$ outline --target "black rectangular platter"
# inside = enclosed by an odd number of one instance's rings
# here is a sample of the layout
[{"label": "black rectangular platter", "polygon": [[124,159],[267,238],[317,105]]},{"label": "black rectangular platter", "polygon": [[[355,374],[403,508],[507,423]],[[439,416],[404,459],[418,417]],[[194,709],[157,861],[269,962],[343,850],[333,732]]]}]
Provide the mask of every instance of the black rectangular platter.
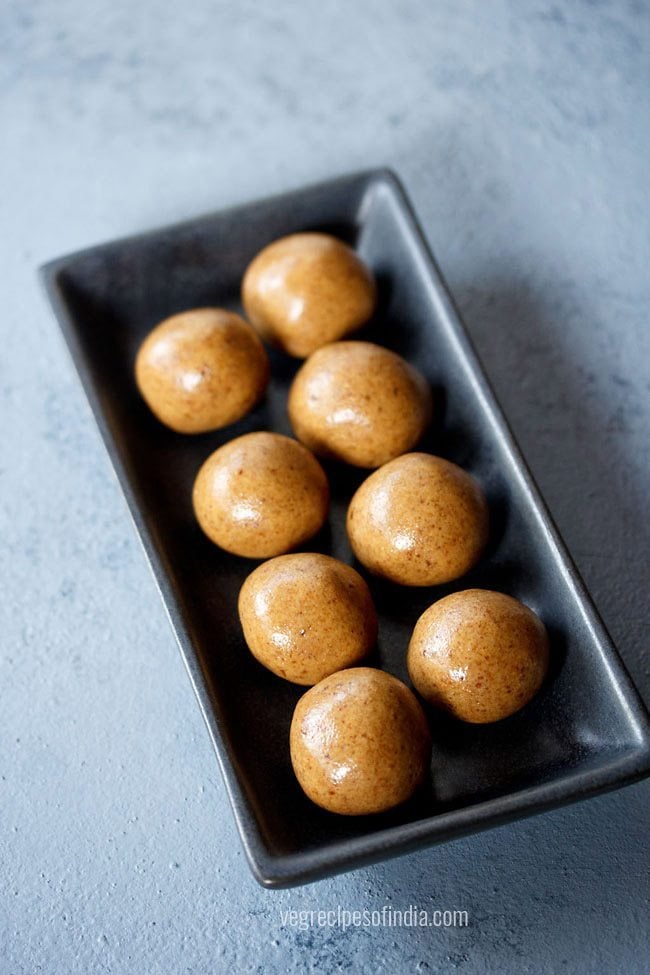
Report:
[{"label": "black rectangular platter", "polygon": [[[510,433],[397,177],[384,169],[349,176],[87,250],[49,263],[41,272],[161,592],[214,746],[247,856],[257,880],[270,887],[305,882],[531,814],[639,779],[650,772],[650,740],[647,714],[569,558]],[[380,615],[380,639],[374,662],[407,682],[405,655],[411,630],[421,612],[436,599],[458,588],[483,587],[505,591],[530,605],[543,618],[552,638],[552,674],[538,697],[519,714],[492,726],[468,726],[431,715],[434,749],[430,786],[401,809],[374,817],[338,817],[316,808],[302,793],[289,766],[288,733],[293,707],[303,690],[277,678],[254,661],[243,641],[236,613],[238,590],[255,563],[221,552],[202,535],[191,512],[191,486],[200,464],[220,444],[241,433],[264,428],[290,434],[286,411],[286,392],[299,363],[272,352],[273,379],[267,396],[254,413],[226,431],[193,437],[175,434],[158,423],[138,395],[133,378],[134,355],[147,332],[164,317],[191,307],[214,305],[240,310],[239,289],[243,271],[256,252],[276,237],[305,229],[332,232],[355,246],[376,273],[380,298],[376,317],[357,337],[376,341],[399,352],[423,371],[434,388],[439,414],[423,447],[468,468],[485,487],[492,513],[492,536],[480,566],[453,585],[412,591],[369,579]],[[365,473],[328,467],[333,497],[329,526],[307,549],[323,551],[353,562],[344,527],[347,502]]]}]

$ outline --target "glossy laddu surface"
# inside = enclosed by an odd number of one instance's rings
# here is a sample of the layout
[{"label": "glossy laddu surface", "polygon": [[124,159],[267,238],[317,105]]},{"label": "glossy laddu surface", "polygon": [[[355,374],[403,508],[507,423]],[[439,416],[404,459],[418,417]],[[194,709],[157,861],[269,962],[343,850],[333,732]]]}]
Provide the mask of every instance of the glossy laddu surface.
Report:
[{"label": "glossy laddu surface", "polygon": [[431,737],[422,707],[411,690],[390,674],[371,668],[359,667],[332,674],[307,692],[298,702],[291,725],[290,742],[292,764],[299,782],[312,801],[332,812],[345,815],[369,815],[387,811],[409,799],[428,776],[431,750]]},{"label": "glossy laddu surface", "polygon": [[152,411],[162,423],[181,433],[204,433],[224,427],[240,419],[257,403],[265,391],[269,376],[268,356],[257,334],[241,317],[225,309],[203,308],[189,310],[170,317],[155,327],[144,340],[138,352],[135,368],[136,380],[141,393]]},{"label": "glossy laddu surface", "polygon": [[407,651],[409,675],[415,687],[425,700],[465,721],[481,724],[504,719],[526,705],[538,691],[548,671],[549,659],[549,640],[544,626],[535,613],[522,603],[503,593],[475,589],[454,593],[434,603],[418,620]]},{"label": "glossy laddu surface", "polygon": [[357,663],[373,648],[377,638],[377,615],[366,581],[352,567],[324,554],[304,552],[280,556],[263,563],[247,577],[239,595],[238,608],[246,642],[253,655],[267,668],[281,677],[301,685],[312,685],[334,672]]},{"label": "glossy laddu surface", "polygon": [[228,441],[207,458],[197,475],[192,494],[194,512],[201,527],[209,539],[228,552],[251,558],[266,558],[287,552],[313,537],[323,525],[328,512],[329,488],[326,475],[318,462],[307,449],[292,438],[266,431],[258,431]]},{"label": "glossy laddu surface", "polygon": [[248,319],[268,341],[295,357],[304,358],[326,343],[339,339],[363,326],[372,315],[376,302],[376,287],[372,274],[354,250],[333,235],[318,233],[299,233],[284,237],[271,243],[258,254],[246,270],[242,285],[242,300]]},{"label": "glossy laddu surface", "polygon": [[368,342],[344,341],[327,345],[313,353],[297,373],[289,393],[288,406],[290,420],[297,437],[318,455],[363,468],[375,468],[411,449],[420,441],[432,416],[432,394],[425,377],[414,367],[389,349]]},{"label": "glossy laddu surface", "polygon": [[422,453],[409,453],[397,458],[373,473],[363,482],[352,499],[347,517],[348,536],[355,555],[370,571],[400,585],[431,586],[450,582],[466,574],[479,560],[488,538],[489,518],[488,508],[481,485],[466,471],[445,459]]}]

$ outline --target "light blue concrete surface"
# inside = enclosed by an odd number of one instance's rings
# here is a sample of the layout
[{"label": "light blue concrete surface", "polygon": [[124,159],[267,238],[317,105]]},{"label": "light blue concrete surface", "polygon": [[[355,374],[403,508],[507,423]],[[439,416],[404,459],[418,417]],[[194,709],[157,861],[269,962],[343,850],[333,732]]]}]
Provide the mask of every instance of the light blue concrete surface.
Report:
[{"label": "light blue concrete surface", "polygon": [[[149,0],[3,0],[0,11],[2,353],[0,357],[1,679],[0,974],[5,975],[116,973],[362,972],[641,973],[648,967],[648,784],[306,888],[281,892],[262,891],[248,874],[213,755],[159,599],[75,376],[34,276],[38,263],[73,249],[361,167],[390,164],[406,183],[504,408],[571,551],[637,683],[650,699],[647,635],[650,309],[648,194],[650,57],[648,4],[630,1],[557,3],[491,0],[223,3],[200,0],[175,6]],[[467,909],[466,929],[282,929],[281,910],[405,906]]]}]

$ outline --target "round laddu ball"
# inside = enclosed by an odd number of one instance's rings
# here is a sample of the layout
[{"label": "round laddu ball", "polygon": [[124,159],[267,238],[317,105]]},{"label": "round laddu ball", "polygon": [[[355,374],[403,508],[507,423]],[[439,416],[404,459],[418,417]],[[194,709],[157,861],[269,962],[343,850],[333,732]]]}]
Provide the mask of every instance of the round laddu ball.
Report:
[{"label": "round laddu ball", "polygon": [[377,616],[367,584],[353,568],[331,557],[314,553],[297,553],[277,557],[262,564],[249,575],[240,592],[238,608],[245,639],[250,650],[260,663],[279,676],[300,685],[312,685],[335,672],[359,663],[374,646],[377,636]]},{"label": "round laddu ball", "polygon": [[311,800],[326,810],[343,815],[359,815],[377,813],[390,809],[409,799],[424,781],[430,768],[431,738],[423,710],[413,693],[401,681],[382,671],[360,666],[333,674],[310,689],[298,702],[292,720],[290,734],[290,751],[293,768],[301,787]]},{"label": "round laddu ball", "polygon": [[139,349],[135,365],[136,382],[142,396],[156,417],[164,424],[177,432],[187,434],[208,432],[231,424],[249,412],[265,392],[269,377],[269,366],[267,354],[255,330],[238,315],[219,308],[201,308],[180,313],[163,321],[150,332]]},{"label": "round laddu ball", "polygon": [[268,432],[257,432],[244,435],[223,445],[206,460],[196,477],[193,493],[194,512],[201,527],[210,539],[226,551],[242,556],[262,559],[285,553],[307,541],[321,528],[327,516],[329,501],[329,489],[326,476],[319,463],[307,448],[291,438]]},{"label": "round laddu ball", "polygon": [[297,233],[272,242],[255,257],[245,272],[242,287],[242,300],[247,317],[269,343],[298,358],[305,358],[321,346],[353,332],[367,322],[374,312],[376,301],[376,286],[371,272],[353,249],[335,237],[322,233]]},{"label": "round laddu ball", "polygon": [[548,670],[549,644],[546,629],[537,615],[525,605],[510,596],[491,591],[473,589],[452,594],[438,601],[425,611],[416,624],[408,650],[408,670],[414,686],[427,701],[466,722],[482,724],[501,720],[518,711],[532,699],[539,689]]},{"label": "round laddu ball", "polygon": [[314,452],[322,456],[366,468],[375,468],[410,450],[418,443],[430,421],[432,413],[431,389],[423,375],[396,353],[372,343],[359,341],[342,341],[327,345],[313,353],[297,373],[291,387],[288,404],[290,421],[297,437]]},{"label": "round laddu ball", "polygon": [[422,453],[409,453],[395,459],[368,476],[353,496],[347,514],[347,532],[354,553],[360,562],[373,573],[403,585],[426,586],[442,584],[460,577],[476,564],[485,546],[488,535],[488,508],[482,489],[474,478],[460,467],[441,458]]}]

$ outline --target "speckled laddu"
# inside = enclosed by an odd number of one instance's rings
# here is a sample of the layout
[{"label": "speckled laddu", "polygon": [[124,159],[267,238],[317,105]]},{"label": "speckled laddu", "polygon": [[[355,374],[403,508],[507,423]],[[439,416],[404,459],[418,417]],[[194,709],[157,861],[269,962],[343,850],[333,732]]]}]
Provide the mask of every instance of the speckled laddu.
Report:
[{"label": "speckled laddu", "polygon": [[[171,632],[82,394],[34,277],[34,267],[58,254],[384,161],[402,175],[489,376],[558,526],[637,684],[649,699],[647,486],[650,470],[647,187],[650,127],[642,122],[650,79],[648,4],[632,1],[570,3],[411,0],[408,7],[375,3],[238,5],[196,0],[175,17],[157,0],[42,1],[2,7],[3,217],[0,413],[4,460],[0,477],[2,673],[0,968],[11,975],[113,973],[232,972],[292,975],[350,969],[361,975],[482,975],[487,970],[525,975],[647,974],[647,904],[650,876],[647,824],[650,782],[296,890],[263,891],[249,875],[215,759]],[[281,924],[281,911],[405,907],[469,909],[467,928],[293,928]]]},{"label": "speckled laddu", "polygon": [[290,389],[288,408],[293,430],[301,441],[317,454],[364,468],[376,468],[417,445],[430,421],[432,413],[432,397],[430,388],[424,376],[400,356],[388,349],[369,342],[343,341],[330,344],[316,351],[299,370]]},{"label": "speckled laddu", "polygon": [[313,801],[329,811],[344,815],[362,815],[388,810],[409,798],[423,782],[429,770],[431,739],[425,715],[412,691],[392,675],[372,668],[357,667],[331,675],[309,690],[297,704],[291,724],[290,743],[292,765],[302,788]]},{"label": "speckled laddu", "polygon": [[320,233],[293,234],[271,243],[259,253],[246,270],[242,285],[242,300],[248,319],[267,340],[295,357],[304,358],[323,345],[355,331],[369,320],[375,308],[376,288],[372,274],[352,248],[333,236]]},{"label": "speckled laddu", "polygon": [[304,446],[291,438],[275,433],[260,431],[241,436],[220,447],[205,461],[196,478],[193,490],[193,508],[200,526],[210,539],[228,552],[252,558],[267,558],[285,553],[305,542],[318,532],[327,517],[329,501],[329,489],[326,475],[317,460]]},{"label": "speckled laddu", "polygon": [[154,328],[141,345],[136,359],[135,372],[138,387],[147,404],[161,422],[180,433],[200,433],[215,430],[231,424],[249,412],[265,391],[269,377],[268,357],[258,336],[249,324],[232,312],[215,307],[189,310],[170,317]]},{"label": "speckled laddu", "polygon": [[524,707],[538,691],[546,675],[549,661],[549,640],[543,623],[531,609],[506,594],[484,590],[473,589],[453,593],[437,601],[423,613],[417,622],[409,645],[407,659],[410,678],[418,692],[430,703],[467,722],[481,724],[502,720]]},{"label": "speckled laddu", "polygon": [[281,677],[298,684],[312,685],[335,672],[360,662],[376,643],[378,625],[375,608],[366,582],[353,568],[334,558],[317,553],[297,553],[276,557],[262,564],[248,576],[241,589],[238,603],[239,615],[247,645],[258,661]]},{"label": "speckled laddu", "polygon": [[438,457],[422,453],[408,453],[389,462],[369,476],[360,486],[350,502],[347,518],[347,531],[355,556],[371,571],[401,585],[424,586],[444,583],[460,577],[478,561],[487,540],[489,521],[487,504],[479,484],[473,477],[457,465]]}]

